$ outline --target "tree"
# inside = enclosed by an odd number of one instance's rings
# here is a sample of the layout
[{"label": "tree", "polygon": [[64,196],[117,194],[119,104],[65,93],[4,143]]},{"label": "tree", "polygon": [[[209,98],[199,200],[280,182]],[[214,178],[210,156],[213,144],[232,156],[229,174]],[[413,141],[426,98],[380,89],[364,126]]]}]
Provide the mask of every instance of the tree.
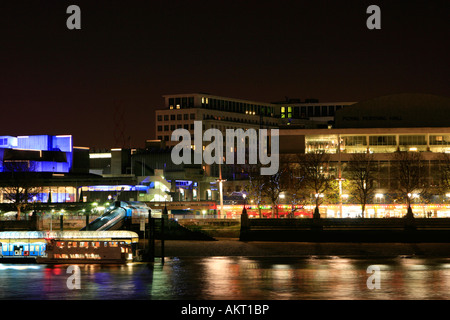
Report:
[{"label": "tree", "polygon": [[278,219],[278,206],[280,193],[282,193],[285,189],[285,185],[284,176],[286,172],[286,168],[279,168],[278,172],[273,175],[266,175],[262,176],[263,182],[262,189],[262,193],[265,198],[271,203],[272,209],[272,219],[275,215]]},{"label": "tree", "polygon": [[308,198],[305,193],[305,190],[303,186],[303,181],[304,177],[301,176],[299,168],[294,165],[296,164],[290,164],[287,168],[283,178],[284,179],[283,183],[286,193],[285,198],[287,203],[291,204],[291,209],[289,217],[293,218],[298,205],[304,205],[308,202]]},{"label": "tree", "polygon": [[264,180],[264,176],[260,175],[260,170],[261,164],[247,164],[243,170],[247,172],[248,176],[248,183],[245,188],[246,192],[248,193],[248,197],[256,204],[258,208],[259,218],[262,218],[261,206],[262,206],[264,198],[263,190],[265,181]]},{"label": "tree", "polygon": [[400,194],[400,198],[406,200],[408,211],[406,217],[410,219],[414,217],[411,206],[411,200],[415,194],[425,196],[428,190],[427,171],[421,153],[415,152],[403,152],[397,151],[392,156],[393,177],[398,183],[398,190]]},{"label": "tree", "polygon": [[331,186],[332,176],[328,170],[329,159],[329,155],[322,151],[317,151],[312,153],[300,154],[298,156],[298,162],[300,175],[304,178],[302,182],[306,190],[313,193],[314,201],[315,205],[314,218],[320,218],[319,207],[323,200],[323,194],[328,191]]},{"label": "tree", "polygon": [[446,153],[441,153],[438,158],[439,166],[439,174],[440,178],[439,179],[440,193],[444,195],[445,196],[450,190],[450,154]]},{"label": "tree", "polygon": [[284,195],[285,202],[291,205],[291,209],[289,215],[292,219],[299,206],[304,206],[311,203],[311,199],[309,191],[305,188],[304,181],[304,176],[301,171],[300,167],[296,160],[296,155],[284,155],[280,164],[284,171],[282,178],[282,187],[285,192],[285,197]]},{"label": "tree", "polygon": [[12,203],[18,212],[17,217],[18,219],[20,216],[22,211],[26,209],[30,202],[32,202],[34,197],[40,192],[36,182],[33,162],[25,161],[4,161],[3,166],[3,178],[1,183],[4,196],[4,199]]},{"label": "tree", "polygon": [[361,216],[365,218],[365,207],[368,202],[368,200],[372,198],[374,194],[374,184],[376,168],[373,155],[368,153],[354,153],[347,165],[345,172],[346,176],[349,181],[349,188],[354,199],[361,204]]}]

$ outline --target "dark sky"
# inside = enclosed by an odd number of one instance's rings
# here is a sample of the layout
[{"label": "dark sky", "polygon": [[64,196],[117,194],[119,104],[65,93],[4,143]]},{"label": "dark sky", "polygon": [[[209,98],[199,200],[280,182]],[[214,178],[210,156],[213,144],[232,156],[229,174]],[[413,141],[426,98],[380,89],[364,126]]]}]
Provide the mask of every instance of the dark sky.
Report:
[{"label": "dark sky", "polygon": [[[115,133],[123,131],[132,146],[142,147],[146,139],[154,137],[154,110],[163,107],[162,94],[200,92],[266,102],[283,100],[287,96],[293,98],[316,98],[322,101],[358,101],[392,93],[427,93],[449,96],[450,70],[449,66],[450,12],[449,1],[358,0],[310,1],[194,1],[152,1],[75,1],[54,0],[36,1],[5,0],[0,2],[0,96],[1,116],[0,135],[57,134],[73,134],[75,145],[90,147],[117,147]],[[66,9],[71,3],[81,7],[81,30],[67,30],[66,25]],[[381,30],[368,30],[366,9],[372,3],[381,7]]]}]

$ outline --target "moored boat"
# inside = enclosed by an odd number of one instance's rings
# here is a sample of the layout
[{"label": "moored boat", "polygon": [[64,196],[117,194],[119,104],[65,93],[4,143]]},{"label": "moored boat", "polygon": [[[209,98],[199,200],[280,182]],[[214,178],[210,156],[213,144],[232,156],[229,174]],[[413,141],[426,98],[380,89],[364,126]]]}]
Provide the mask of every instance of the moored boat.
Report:
[{"label": "moored boat", "polygon": [[44,264],[121,264],[131,262],[133,258],[132,249],[130,244],[123,241],[116,241],[110,240],[100,241],[96,241],[57,239],[51,238],[53,239],[47,239],[47,243],[45,252],[43,255],[36,257],[36,262]]}]

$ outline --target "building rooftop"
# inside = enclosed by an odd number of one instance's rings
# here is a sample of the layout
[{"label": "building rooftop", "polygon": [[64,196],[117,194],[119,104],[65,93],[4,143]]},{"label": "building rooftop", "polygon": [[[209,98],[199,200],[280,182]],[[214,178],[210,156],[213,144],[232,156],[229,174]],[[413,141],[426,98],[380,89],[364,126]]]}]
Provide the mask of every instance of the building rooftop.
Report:
[{"label": "building rooftop", "polygon": [[383,96],[368,100],[362,101],[347,107],[336,112],[335,121],[335,127],[340,128],[395,128],[418,127],[445,127],[449,126],[450,112],[450,98],[428,94],[417,94],[406,93]]}]

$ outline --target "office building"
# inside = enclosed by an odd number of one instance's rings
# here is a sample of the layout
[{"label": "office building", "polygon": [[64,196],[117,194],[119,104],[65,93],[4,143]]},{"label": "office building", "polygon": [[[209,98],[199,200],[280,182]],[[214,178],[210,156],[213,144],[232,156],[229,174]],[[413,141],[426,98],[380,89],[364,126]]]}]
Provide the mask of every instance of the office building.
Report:
[{"label": "office building", "polygon": [[204,131],[210,128],[215,128],[220,130],[224,133],[226,129],[273,128],[278,128],[291,125],[296,125],[304,128],[325,127],[334,120],[334,115],[337,110],[353,104],[355,102],[344,102],[322,103],[315,99],[309,99],[303,102],[297,99],[288,99],[282,102],[266,103],[218,96],[207,94],[194,93],[190,94],[164,95],[164,108],[156,111],[155,135],[157,139],[165,141],[168,147],[176,145],[177,141],[171,141],[171,133],[176,129],[182,128],[188,130],[193,134],[194,126],[194,121],[202,121]]}]

